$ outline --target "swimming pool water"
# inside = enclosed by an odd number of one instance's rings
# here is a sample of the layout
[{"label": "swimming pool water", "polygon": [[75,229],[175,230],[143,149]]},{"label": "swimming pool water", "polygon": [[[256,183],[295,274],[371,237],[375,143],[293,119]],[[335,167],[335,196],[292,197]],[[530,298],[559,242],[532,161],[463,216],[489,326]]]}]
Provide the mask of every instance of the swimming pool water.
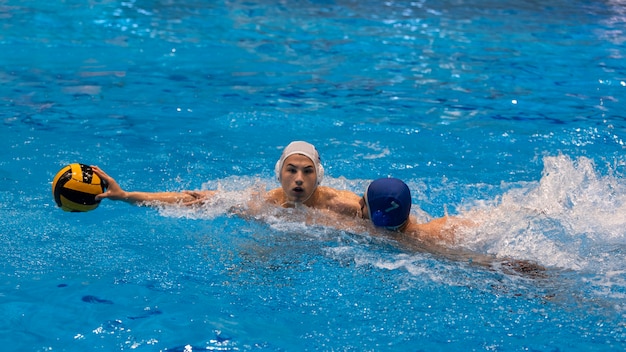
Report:
[{"label": "swimming pool water", "polygon": [[[396,351],[457,350],[486,351],[621,351],[626,347],[626,275],[625,89],[626,4],[622,1],[519,1],[514,3],[488,0],[404,1],[75,1],[55,2],[6,0],[0,4],[0,91],[2,111],[0,174],[0,257],[0,341],[7,349],[34,351],[139,350]],[[341,231],[325,226],[305,226],[298,210],[255,220],[230,215],[228,208],[247,199],[248,188],[277,187],[272,168],[285,144],[302,138],[318,146],[326,172],[324,184],[361,193],[368,181],[385,175],[404,179],[412,189],[415,214],[422,222],[448,213],[480,221],[480,227],[466,232],[448,254],[430,252],[358,231]],[[53,175],[71,161],[99,165],[128,189],[149,191],[220,188],[223,195],[202,210],[141,208],[105,200],[96,211],[73,215],[56,208],[49,189]],[[521,276],[497,263],[487,268],[462,257],[466,253],[534,261],[548,268],[543,277]]]}]

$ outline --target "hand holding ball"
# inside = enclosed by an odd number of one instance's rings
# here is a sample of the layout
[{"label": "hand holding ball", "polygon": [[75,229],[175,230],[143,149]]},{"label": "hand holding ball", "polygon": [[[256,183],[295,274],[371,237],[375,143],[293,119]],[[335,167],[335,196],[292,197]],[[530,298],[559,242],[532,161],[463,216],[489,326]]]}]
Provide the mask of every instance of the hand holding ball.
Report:
[{"label": "hand holding ball", "polygon": [[94,173],[91,167],[87,165],[77,163],[73,163],[62,168],[53,179],[52,190],[56,204],[64,210],[70,212],[86,212],[96,209],[101,201],[95,199],[95,196],[105,192],[108,186],[105,180],[101,179],[98,175]]}]

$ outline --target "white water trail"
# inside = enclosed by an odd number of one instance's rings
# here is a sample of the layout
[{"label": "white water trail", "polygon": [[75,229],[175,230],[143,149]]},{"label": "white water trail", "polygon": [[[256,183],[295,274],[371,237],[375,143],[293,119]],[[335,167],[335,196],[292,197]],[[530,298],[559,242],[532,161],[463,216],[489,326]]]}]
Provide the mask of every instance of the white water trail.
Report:
[{"label": "white water trail", "polygon": [[[461,245],[471,250],[493,254],[500,257],[509,257],[535,260],[546,266],[575,270],[617,270],[622,267],[624,255],[623,250],[626,246],[626,186],[624,180],[611,175],[600,175],[591,159],[583,157],[574,160],[564,155],[544,157],[544,167],[541,179],[537,182],[521,184],[490,202],[482,202],[462,215],[476,220],[480,225],[475,229],[466,233]],[[609,255],[610,251],[622,252],[615,256]]]}]

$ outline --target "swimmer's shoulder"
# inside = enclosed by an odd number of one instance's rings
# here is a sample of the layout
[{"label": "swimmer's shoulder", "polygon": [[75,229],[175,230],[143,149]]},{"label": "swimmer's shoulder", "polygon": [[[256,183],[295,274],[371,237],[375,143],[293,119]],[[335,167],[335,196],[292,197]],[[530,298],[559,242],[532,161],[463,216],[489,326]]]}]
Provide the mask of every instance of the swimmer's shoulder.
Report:
[{"label": "swimmer's shoulder", "polygon": [[265,201],[271,204],[281,204],[285,201],[283,199],[284,197],[284,193],[282,189],[280,188],[276,188],[269,191],[264,195]]},{"label": "swimmer's shoulder", "polygon": [[359,201],[361,197],[350,191],[344,190],[340,190],[325,186],[318,187],[321,197],[319,198],[323,200],[323,207],[342,214],[352,216],[357,215],[360,210],[360,206]]},{"label": "swimmer's shoulder", "polygon": [[354,193],[350,191],[346,190],[339,190],[331,187],[325,186],[319,186],[318,189],[321,195],[328,199],[338,199],[349,200],[354,201],[354,200],[358,201],[361,197]]}]

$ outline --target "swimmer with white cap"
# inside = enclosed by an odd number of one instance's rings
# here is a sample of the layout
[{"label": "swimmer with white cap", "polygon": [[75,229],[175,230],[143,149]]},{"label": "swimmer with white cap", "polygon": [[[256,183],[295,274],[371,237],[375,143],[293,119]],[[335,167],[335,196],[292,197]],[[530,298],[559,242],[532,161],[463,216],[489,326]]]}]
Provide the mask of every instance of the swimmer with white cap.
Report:
[{"label": "swimmer with white cap", "polygon": [[[344,220],[357,219],[371,219],[373,225],[386,230],[404,233],[421,240],[429,240],[434,239],[446,242],[454,242],[453,230],[457,223],[453,218],[443,217],[424,224],[419,224],[410,216],[411,204],[411,196],[409,188],[403,181],[393,178],[384,178],[373,181],[368,187],[363,197],[346,190],[340,190],[320,185],[324,176],[324,171],[319,154],[312,144],[302,141],[294,141],[285,147],[274,169],[276,177],[282,186],[266,193],[264,199],[267,203],[282,207],[296,207],[303,206],[330,212],[336,215],[342,215]],[[218,191],[214,190],[207,190],[172,192],[131,192],[123,190],[116,181],[96,166],[92,169],[103,179],[107,181],[109,186],[106,192],[96,196],[96,199],[120,200],[137,205],[152,205],[173,204],[192,205],[204,203]],[[331,221],[334,226],[342,227],[341,222]],[[344,225],[350,224],[348,220]]]},{"label": "swimmer with white cap", "polygon": [[[320,186],[324,176],[324,171],[319,154],[312,144],[302,141],[293,141],[285,148],[275,166],[276,177],[281,184],[280,188],[273,189],[267,192],[265,199],[268,203],[284,207],[296,207],[301,205],[351,217],[360,217],[359,196],[352,192],[343,190],[338,190],[324,186]],[[97,166],[92,166],[95,173],[108,182],[109,186],[106,192],[96,196],[98,200],[104,199],[119,200],[138,205],[167,204],[180,204],[191,205],[201,203],[218,191],[213,190],[170,192],[128,192],[122,189],[116,181]]]},{"label": "swimmer with white cap", "polygon": [[270,203],[285,207],[294,207],[302,205],[313,208],[331,211],[331,212],[352,217],[360,216],[359,201],[360,197],[352,192],[333,188],[320,185],[324,176],[324,171],[319,154],[312,144],[302,141],[293,141],[285,148],[275,166],[275,174],[277,179],[281,184],[281,188],[274,189],[268,192],[266,199]]},{"label": "swimmer with white cap", "polygon": [[274,171],[276,178],[281,184],[281,189],[276,189],[270,192],[270,197],[277,203],[283,206],[289,206],[297,204],[306,204],[310,199],[313,203],[317,197],[312,199],[323,179],[324,171],[319,154],[316,149],[312,144],[302,141],[293,141],[284,149],[280,158],[276,163]]}]

